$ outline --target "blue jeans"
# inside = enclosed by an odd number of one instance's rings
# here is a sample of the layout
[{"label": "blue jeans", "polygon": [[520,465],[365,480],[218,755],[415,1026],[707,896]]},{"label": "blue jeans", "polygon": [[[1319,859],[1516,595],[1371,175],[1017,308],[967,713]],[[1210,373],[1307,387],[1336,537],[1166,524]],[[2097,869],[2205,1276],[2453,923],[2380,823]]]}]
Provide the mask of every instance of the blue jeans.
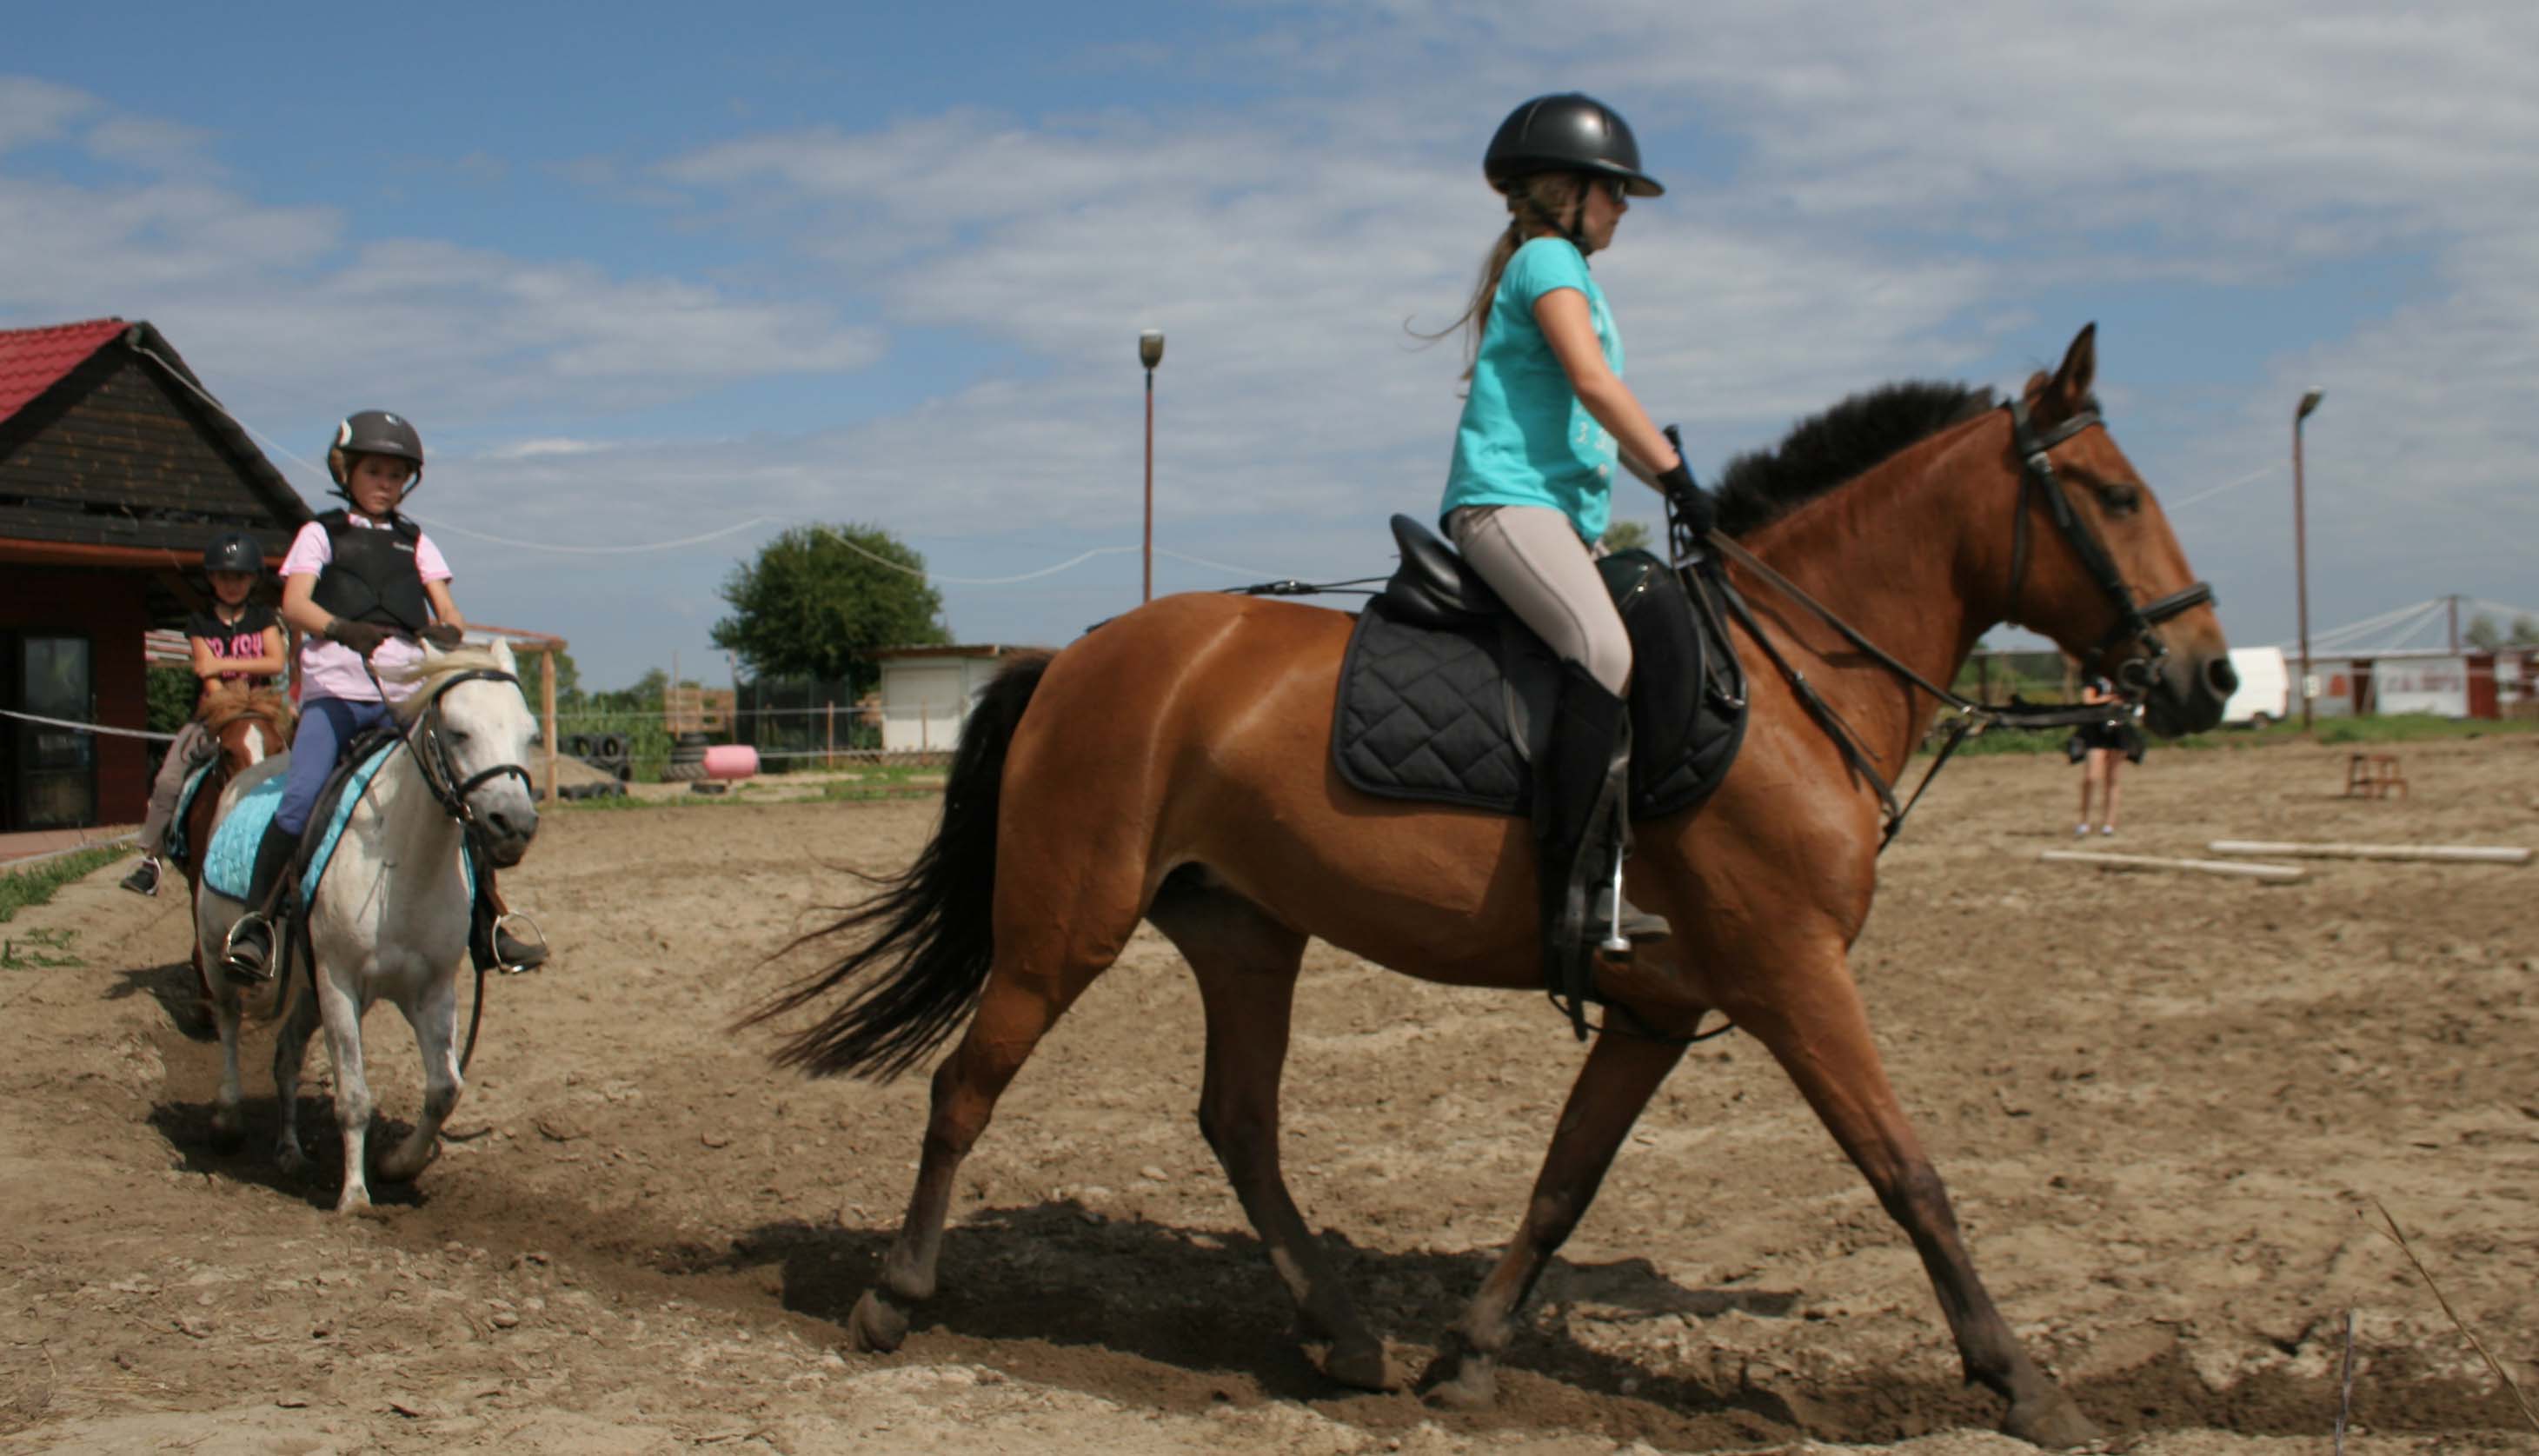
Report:
[{"label": "blue jeans", "polygon": [[285,793],[271,822],[294,836],[304,832],[343,745],[365,730],[390,723],[392,713],[383,703],[352,701],[329,697],[312,697],[303,703],[287,772]]}]

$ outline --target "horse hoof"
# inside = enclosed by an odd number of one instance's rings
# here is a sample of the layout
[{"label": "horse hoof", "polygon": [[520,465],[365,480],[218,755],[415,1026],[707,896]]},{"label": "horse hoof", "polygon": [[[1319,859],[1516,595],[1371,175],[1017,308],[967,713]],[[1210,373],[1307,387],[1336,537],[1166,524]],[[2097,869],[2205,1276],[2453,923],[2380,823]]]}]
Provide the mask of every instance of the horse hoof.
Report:
[{"label": "horse hoof", "polygon": [[409,1157],[401,1149],[396,1153],[378,1158],[372,1175],[382,1181],[394,1183],[412,1182],[440,1158],[442,1147],[437,1139],[420,1152]]},{"label": "horse hoof", "polygon": [[299,1174],[309,1164],[309,1156],[305,1147],[294,1138],[285,1137],[276,1144],[275,1157],[277,1165],[285,1174]]},{"label": "horse hoof", "polygon": [[2002,1426],[2004,1433],[2048,1449],[2062,1449],[2088,1445],[2100,1437],[2097,1429],[2060,1389],[2013,1406]]},{"label": "horse hoof", "polygon": [[212,1121],[209,1142],[214,1150],[224,1154],[236,1152],[242,1144],[244,1139],[242,1118],[236,1108],[226,1108],[216,1113]]},{"label": "horse hoof", "polygon": [[909,1326],[908,1316],[869,1288],[859,1298],[849,1318],[848,1331],[858,1349],[868,1352],[887,1353],[897,1351],[904,1342]]},{"label": "horse hoof", "polygon": [[1320,1363],[1324,1374],[1335,1382],[1365,1391],[1388,1392],[1398,1387],[1381,1341],[1345,1346],[1333,1346]]},{"label": "horse hoof", "polygon": [[1431,1379],[1420,1394],[1427,1405],[1453,1411],[1475,1411],[1487,1409],[1495,1403],[1495,1380],[1493,1371],[1486,1361],[1467,1356],[1450,1362],[1441,1360],[1439,1368],[1430,1371]]}]

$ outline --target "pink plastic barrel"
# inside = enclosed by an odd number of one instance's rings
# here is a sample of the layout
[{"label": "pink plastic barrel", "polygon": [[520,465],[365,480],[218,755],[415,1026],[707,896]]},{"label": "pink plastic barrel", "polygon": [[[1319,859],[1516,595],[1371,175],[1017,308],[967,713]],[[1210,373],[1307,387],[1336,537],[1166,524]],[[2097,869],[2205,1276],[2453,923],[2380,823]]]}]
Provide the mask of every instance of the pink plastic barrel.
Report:
[{"label": "pink plastic barrel", "polygon": [[755,748],[747,745],[725,744],[706,748],[703,765],[707,777],[716,780],[739,780],[754,777],[759,771],[759,758]]}]

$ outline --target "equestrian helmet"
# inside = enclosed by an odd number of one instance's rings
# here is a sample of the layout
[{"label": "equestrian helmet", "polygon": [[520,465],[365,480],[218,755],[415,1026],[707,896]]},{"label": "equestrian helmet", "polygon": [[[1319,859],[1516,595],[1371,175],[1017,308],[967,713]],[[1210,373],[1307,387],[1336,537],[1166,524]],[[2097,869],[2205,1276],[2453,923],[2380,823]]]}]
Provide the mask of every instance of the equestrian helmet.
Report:
[{"label": "equestrian helmet", "polygon": [[376,454],[405,459],[413,465],[417,484],[424,469],[424,451],[418,431],[403,416],[383,410],[364,410],[348,416],[340,423],[327,456],[328,468],[338,488],[348,486],[353,455]]},{"label": "equestrian helmet", "polygon": [[251,535],[241,531],[231,531],[218,536],[205,547],[202,560],[203,568],[209,572],[240,572],[257,574],[263,570],[263,555],[260,546]]},{"label": "equestrian helmet", "polygon": [[1589,96],[1574,93],[1539,97],[1520,105],[1499,125],[1484,156],[1484,175],[1492,187],[1503,193],[1519,178],[1546,172],[1570,172],[1622,178],[1630,196],[1649,197],[1664,195],[1664,186],[1641,170],[1640,155],[1631,129],[1618,113]]}]

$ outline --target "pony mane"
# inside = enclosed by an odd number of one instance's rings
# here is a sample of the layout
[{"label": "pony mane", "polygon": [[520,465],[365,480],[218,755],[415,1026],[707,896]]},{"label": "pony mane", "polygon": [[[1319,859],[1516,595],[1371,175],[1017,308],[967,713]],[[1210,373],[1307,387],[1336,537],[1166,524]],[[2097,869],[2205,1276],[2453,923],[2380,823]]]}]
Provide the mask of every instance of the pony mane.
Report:
[{"label": "pony mane", "polygon": [[417,662],[385,669],[380,672],[381,680],[414,683],[417,690],[392,706],[399,723],[411,725],[445,680],[459,673],[473,670],[510,671],[491,649],[469,646],[462,647],[431,656]]},{"label": "pony mane", "polygon": [[1721,528],[1732,535],[1747,534],[1865,472],[1910,446],[1998,406],[1993,390],[1952,381],[1896,381],[1855,394],[1795,425],[1775,449],[1738,454],[1723,469],[1716,489]]},{"label": "pony mane", "polygon": [[198,716],[206,730],[216,737],[229,727],[244,718],[258,718],[266,723],[286,746],[292,741],[297,712],[285,693],[271,688],[250,689],[241,685],[223,683],[210,688],[198,708]]}]

